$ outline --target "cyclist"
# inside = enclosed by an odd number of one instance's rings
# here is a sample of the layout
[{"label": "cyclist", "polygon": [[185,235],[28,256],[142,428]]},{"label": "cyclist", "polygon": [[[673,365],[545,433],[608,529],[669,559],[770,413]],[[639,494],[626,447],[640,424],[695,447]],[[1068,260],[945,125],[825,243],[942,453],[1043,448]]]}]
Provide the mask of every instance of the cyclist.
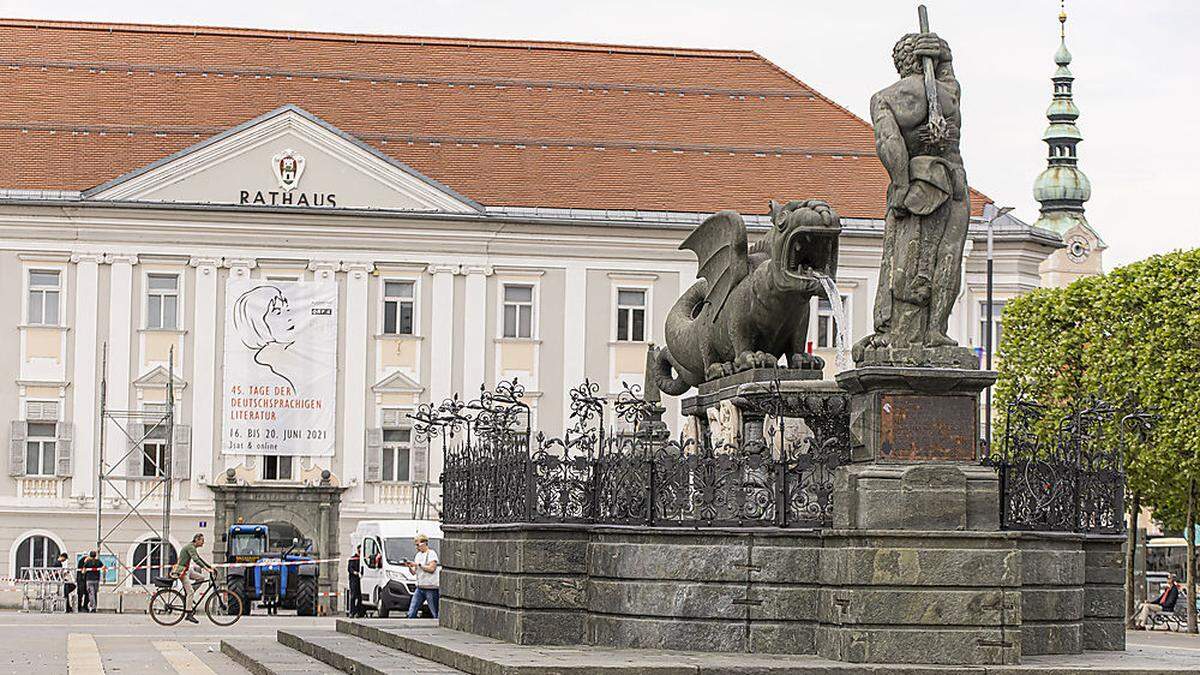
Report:
[{"label": "cyclist", "polygon": [[172,575],[179,579],[183,586],[185,598],[184,606],[185,610],[184,618],[191,623],[199,623],[194,615],[193,598],[193,581],[201,581],[208,578],[200,569],[206,570],[210,576],[214,573],[214,568],[199,557],[198,549],[203,547],[205,539],[203,533],[197,533],[193,537],[191,542],[183,547],[176,563],[172,569]]}]

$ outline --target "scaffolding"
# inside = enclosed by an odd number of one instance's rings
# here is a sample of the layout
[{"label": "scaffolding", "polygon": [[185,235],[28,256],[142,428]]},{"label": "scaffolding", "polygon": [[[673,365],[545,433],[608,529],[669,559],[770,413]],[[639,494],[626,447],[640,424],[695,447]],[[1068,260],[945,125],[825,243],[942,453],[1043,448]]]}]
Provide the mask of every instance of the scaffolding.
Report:
[{"label": "scaffolding", "polygon": [[[106,342],[103,347],[99,402],[100,422],[97,458],[96,501],[96,550],[116,560],[118,587],[129,585],[149,593],[154,575],[165,575],[177,553],[170,542],[174,432],[174,346],[169,349],[165,398],[163,404],[141,410],[109,409],[107,376],[108,346]],[[147,545],[146,556],[127,561],[116,546],[136,544],[139,540],[121,538],[127,523],[140,524],[150,531],[150,537],[142,539]],[[114,451],[115,461],[107,462],[109,427],[118,428],[117,441],[125,441],[124,452]],[[142,562],[147,564],[143,584],[128,584]],[[105,528],[106,504],[110,501],[109,516],[121,515],[115,524]],[[128,387],[128,382],[118,382],[115,386]],[[152,522],[160,518],[162,522],[157,526]]]}]

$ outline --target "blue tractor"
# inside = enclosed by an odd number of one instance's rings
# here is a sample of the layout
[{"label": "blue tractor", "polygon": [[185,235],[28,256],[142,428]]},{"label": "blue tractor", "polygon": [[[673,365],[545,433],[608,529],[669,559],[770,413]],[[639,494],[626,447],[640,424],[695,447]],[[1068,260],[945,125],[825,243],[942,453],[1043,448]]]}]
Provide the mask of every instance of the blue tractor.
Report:
[{"label": "blue tractor", "polygon": [[248,615],[253,601],[270,614],[276,614],[279,608],[295,609],[299,616],[313,616],[317,614],[318,583],[318,566],[307,552],[311,544],[306,545],[302,553],[295,552],[301,541],[294,538],[291,546],[283,552],[268,552],[269,532],[266,524],[239,524],[230,526],[226,540],[226,562],[231,564],[226,570],[228,588],[242,599],[242,611]]}]

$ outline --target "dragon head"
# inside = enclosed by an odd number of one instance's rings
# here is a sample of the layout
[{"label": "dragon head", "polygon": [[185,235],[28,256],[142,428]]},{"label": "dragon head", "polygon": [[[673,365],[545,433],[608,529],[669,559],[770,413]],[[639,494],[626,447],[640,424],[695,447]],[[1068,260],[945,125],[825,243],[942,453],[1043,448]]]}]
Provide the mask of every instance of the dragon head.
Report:
[{"label": "dragon head", "polygon": [[783,205],[771,201],[772,230],[768,236],[773,268],[773,278],[777,285],[785,290],[818,292],[820,288],[816,272],[835,279],[837,270],[839,237],[841,229],[839,215],[827,203],[817,200],[796,200]]}]

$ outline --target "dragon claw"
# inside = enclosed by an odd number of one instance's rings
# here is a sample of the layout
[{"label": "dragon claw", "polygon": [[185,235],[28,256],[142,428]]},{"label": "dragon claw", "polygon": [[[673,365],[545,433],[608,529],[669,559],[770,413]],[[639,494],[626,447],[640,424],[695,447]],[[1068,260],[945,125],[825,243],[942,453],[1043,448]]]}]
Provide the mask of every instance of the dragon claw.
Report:
[{"label": "dragon claw", "polygon": [[804,370],[823,370],[825,363],[821,357],[806,353],[802,352],[789,355],[788,362],[790,368]]}]

